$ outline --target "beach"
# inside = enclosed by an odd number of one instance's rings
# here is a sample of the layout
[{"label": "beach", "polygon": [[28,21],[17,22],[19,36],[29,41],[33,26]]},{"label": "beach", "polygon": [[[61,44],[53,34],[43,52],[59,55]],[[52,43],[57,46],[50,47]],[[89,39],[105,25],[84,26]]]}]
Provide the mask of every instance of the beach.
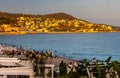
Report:
[{"label": "beach", "polygon": [[[31,58],[30,56],[33,54],[34,55],[35,53],[37,57],[37,55],[42,55],[45,54],[41,52],[39,53],[41,54],[37,53],[31,51],[34,51],[31,49],[28,51],[22,49],[14,46],[2,45],[0,45],[0,63],[2,66],[6,66],[10,67],[9,66],[13,68],[4,68],[0,69],[0,71],[0,75],[4,74],[5,76],[5,74],[8,75],[13,75],[20,74],[25,75],[26,72],[26,75],[30,75],[30,77],[33,72],[33,66],[34,62],[35,58],[34,60],[35,57]],[[56,70],[59,66],[62,61],[68,66],[69,63],[73,63],[74,65],[74,63],[79,61],[63,57],[57,56],[51,56],[51,51],[47,51],[49,52],[45,52],[48,53],[47,56],[44,57],[43,55],[43,57],[45,58],[41,58],[45,61],[44,63],[45,67],[50,68],[51,68],[52,65],[53,67],[53,69]],[[24,52],[28,52],[30,54],[26,57],[25,53],[26,54],[28,54]],[[3,72],[1,72],[1,71],[5,71]],[[27,71],[22,71],[25,70]],[[37,59],[39,59],[38,57]],[[12,74],[11,72],[12,70]],[[32,76],[31,78],[33,78]],[[19,53],[20,52],[22,53]]]}]

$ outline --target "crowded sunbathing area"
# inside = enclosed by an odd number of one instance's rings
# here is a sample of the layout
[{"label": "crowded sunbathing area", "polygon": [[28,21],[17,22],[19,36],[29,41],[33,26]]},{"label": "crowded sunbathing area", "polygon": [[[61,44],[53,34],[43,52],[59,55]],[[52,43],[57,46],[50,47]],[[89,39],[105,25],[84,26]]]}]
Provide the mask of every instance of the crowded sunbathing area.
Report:
[{"label": "crowded sunbathing area", "polygon": [[51,50],[41,51],[37,51],[32,48],[29,48],[28,50],[21,46],[11,45],[5,43],[1,43],[0,46],[0,78],[120,78],[120,65],[119,61],[111,61],[112,57],[105,58],[107,59],[103,61],[99,60],[98,61],[96,57],[93,57],[92,61],[90,62],[89,63],[87,59],[79,60],[72,59],[70,58],[62,57],[56,54],[55,53],[54,51],[50,49]]}]

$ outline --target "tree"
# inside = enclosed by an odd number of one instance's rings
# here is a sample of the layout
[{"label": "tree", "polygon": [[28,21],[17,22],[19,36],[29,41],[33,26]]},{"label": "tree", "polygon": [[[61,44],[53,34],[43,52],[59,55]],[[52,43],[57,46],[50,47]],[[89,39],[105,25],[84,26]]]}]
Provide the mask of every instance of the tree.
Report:
[{"label": "tree", "polygon": [[32,63],[33,65],[33,70],[35,77],[45,76],[44,75],[44,71],[45,65],[44,67],[46,59],[45,57],[43,60],[43,55],[41,54],[42,57],[40,58],[36,57],[35,59],[34,57],[34,62]]},{"label": "tree", "polygon": [[62,76],[67,74],[67,69],[66,62],[65,64],[62,60],[59,66],[60,72],[61,77]]}]

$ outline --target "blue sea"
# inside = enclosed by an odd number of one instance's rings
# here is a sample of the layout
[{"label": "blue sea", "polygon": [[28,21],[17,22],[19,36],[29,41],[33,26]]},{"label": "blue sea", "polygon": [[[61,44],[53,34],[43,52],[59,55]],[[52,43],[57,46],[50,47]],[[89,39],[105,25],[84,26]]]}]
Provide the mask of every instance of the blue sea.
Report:
[{"label": "blue sea", "polygon": [[74,59],[81,60],[85,58],[89,60],[90,60],[94,57],[99,60],[104,60],[108,58],[110,55],[112,58],[112,60],[116,60],[120,61],[120,33],[79,33],[77,34],[36,34],[18,35],[0,35],[0,43],[5,43],[18,45],[22,45],[25,49],[29,49],[31,47],[36,50],[38,51],[53,50],[53,53],[54,51],[56,55],[60,56]]}]

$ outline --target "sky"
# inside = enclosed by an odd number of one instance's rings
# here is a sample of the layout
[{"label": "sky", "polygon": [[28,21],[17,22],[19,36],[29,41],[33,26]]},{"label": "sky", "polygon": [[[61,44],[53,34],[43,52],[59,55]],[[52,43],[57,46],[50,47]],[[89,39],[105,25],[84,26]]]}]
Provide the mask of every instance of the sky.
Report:
[{"label": "sky", "polygon": [[66,13],[75,17],[79,19],[81,19],[94,23],[106,24],[116,26],[120,26],[120,8],[119,10],[120,4],[120,0],[0,0],[0,11],[3,12],[15,13],[32,14],[38,14],[42,15],[46,14],[57,13],[61,12]]}]

